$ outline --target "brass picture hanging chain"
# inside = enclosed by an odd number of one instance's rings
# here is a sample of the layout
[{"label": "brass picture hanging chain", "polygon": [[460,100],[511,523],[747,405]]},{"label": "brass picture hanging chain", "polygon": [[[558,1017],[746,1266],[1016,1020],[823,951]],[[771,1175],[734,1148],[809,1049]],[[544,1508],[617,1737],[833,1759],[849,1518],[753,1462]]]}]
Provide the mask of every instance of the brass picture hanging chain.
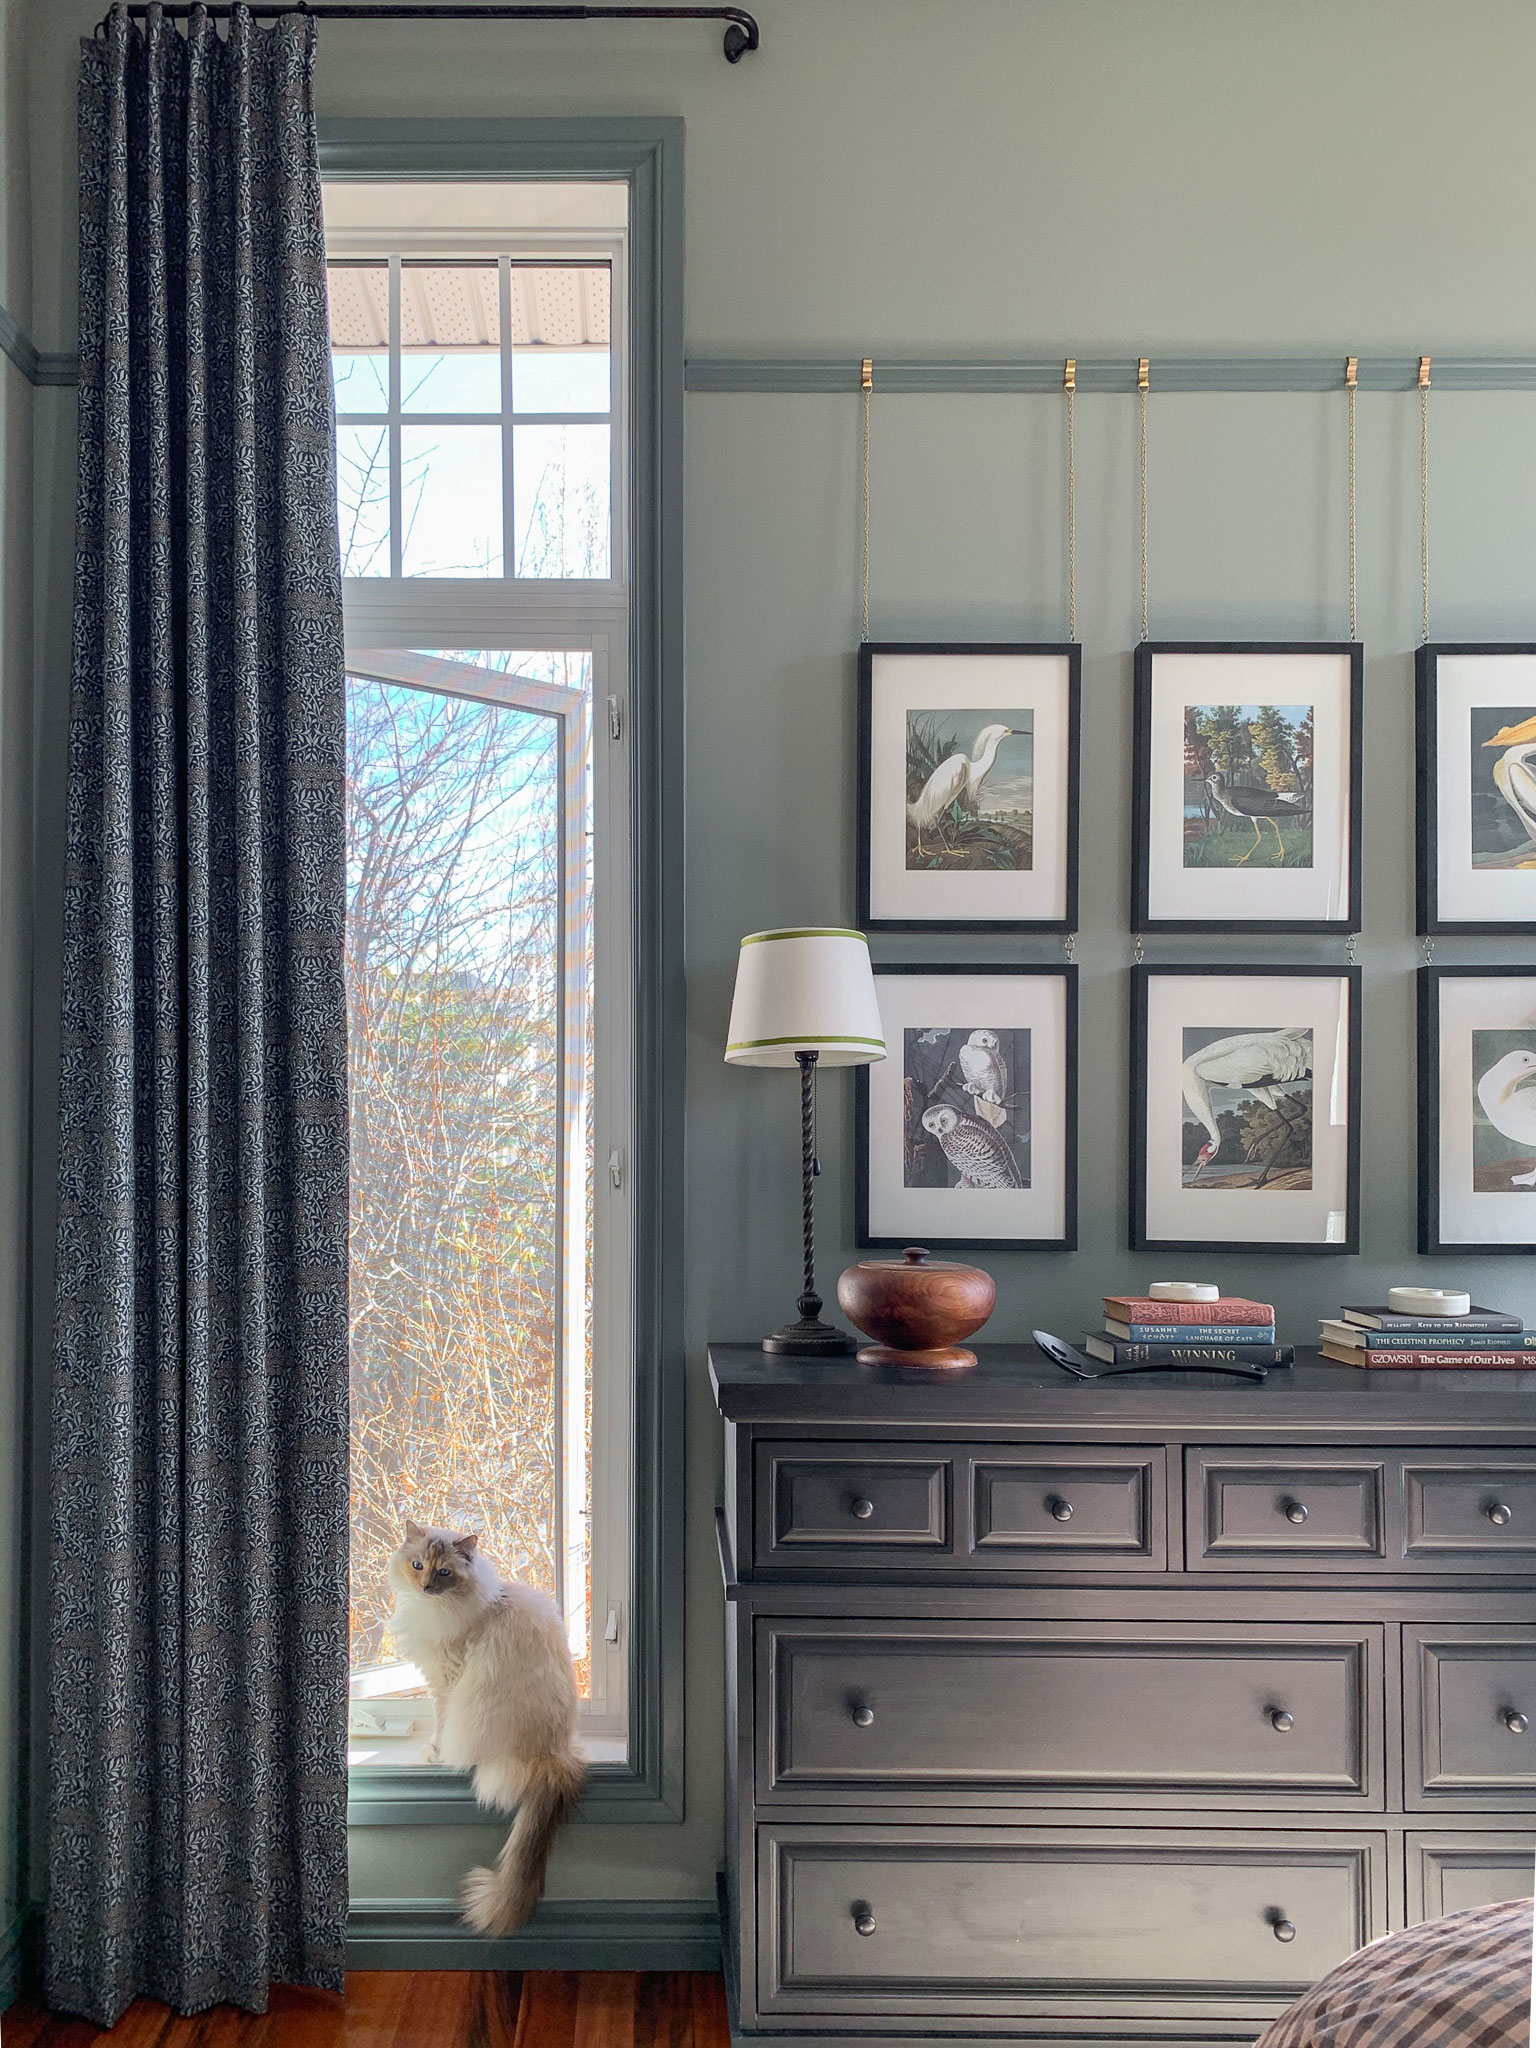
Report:
[{"label": "brass picture hanging chain", "polygon": [[1147,416],[1149,381],[1149,359],[1141,358],[1138,362],[1138,385],[1140,416],[1140,525],[1141,641],[1147,641],[1149,630],[1148,574],[1147,455]]},{"label": "brass picture hanging chain", "polygon": [[1421,404],[1421,574],[1422,599],[1421,640],[1426,645],[1430,637],[1429,548],[1429,401],[1431,358],[1426,354],[1420,358],[1418,382]]},{"label": "brass picture hanging chain", "polygon": [[1075,530],[1075,416],[1076,360],[1068,357],[1065,364],[1064,382],[1067,410],[1067,527],[1069,642],[1076,643]]},{"label": "brass picture hanging chain", "polygon": [[1352,644],[1357,638],[1357,536],[1356,513],[1356,404],[1358,385],[1358,357],[1351,356],[1347,359],[1345,372],[1348,410],[1348,554],[1349,639]]},{"label": "brass picture hanging chain", "polygon": [[864,358],[861,367],[862,415],[862,641],[868,642],[870,635],[869,584],[869,483],[870,461],[870,416],[872,385],[872,359]]}]

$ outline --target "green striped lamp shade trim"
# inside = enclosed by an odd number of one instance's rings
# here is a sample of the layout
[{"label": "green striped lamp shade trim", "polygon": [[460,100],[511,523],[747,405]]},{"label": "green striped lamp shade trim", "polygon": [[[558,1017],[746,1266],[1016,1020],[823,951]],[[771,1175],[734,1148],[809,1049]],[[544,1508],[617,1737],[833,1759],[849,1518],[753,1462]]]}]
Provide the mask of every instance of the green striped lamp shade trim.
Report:
[{"label": "green striped lamp shade trim", "polygon": [[867,936],[859,931],[837,928],[788,928],[761,932],[748,935],[741,940],[742,947],[778,941],[811,938],[831,938],[854,939],[867,946]]},{"label": "green striped lamp shade trim", "polygon": [[868,1048],[883,1056],[886,1050],[884,1040],[852,1035],[824,1035],[813,1037],[791,1035],[728,1042],[727,1055],[782,1045],[793,1045],[809,1051],[824,1046],[856,1045]]}]

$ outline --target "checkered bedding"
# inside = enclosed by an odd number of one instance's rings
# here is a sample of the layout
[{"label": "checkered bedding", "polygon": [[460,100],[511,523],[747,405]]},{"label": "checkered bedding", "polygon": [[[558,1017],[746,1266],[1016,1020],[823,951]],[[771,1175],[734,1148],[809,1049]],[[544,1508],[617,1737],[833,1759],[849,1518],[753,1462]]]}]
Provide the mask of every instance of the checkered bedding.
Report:
[{"label": "checkered bedding", "polygon": [[1379,1940],[1347,1959],[1310,1990],[1263,2034],[1256,2048],[1536,2048],[1531,2042],[1533,1903],[1528,1899],[1462,1911]]}]

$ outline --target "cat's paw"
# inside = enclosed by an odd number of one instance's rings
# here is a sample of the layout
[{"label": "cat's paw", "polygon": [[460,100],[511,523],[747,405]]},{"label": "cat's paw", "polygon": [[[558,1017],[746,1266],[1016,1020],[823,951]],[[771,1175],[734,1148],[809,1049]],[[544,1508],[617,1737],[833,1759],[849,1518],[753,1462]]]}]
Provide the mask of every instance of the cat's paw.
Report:
[{"label": "cat's paw", "polygon": [[434,1740],[427,1745],[422,1754],[422,1763],[429,1765],[439,1765],[442,1761],[440,1745]]}]

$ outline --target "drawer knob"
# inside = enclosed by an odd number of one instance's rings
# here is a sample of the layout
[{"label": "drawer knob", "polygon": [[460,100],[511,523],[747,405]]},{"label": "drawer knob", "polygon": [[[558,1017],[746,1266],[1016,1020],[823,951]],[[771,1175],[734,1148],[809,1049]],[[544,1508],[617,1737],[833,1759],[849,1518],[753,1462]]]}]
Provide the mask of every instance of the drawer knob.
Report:
[{"label": "drawer knob", "polygon": [[1308,1520],[1308,1509],[1304,1503],[1295,1499],[1287,1499],[1283,1504],[1283,1509],[1286,1519],[1291,1523],[1299,1526]]},{"label": "drawer knob", "polygon": [[1287,1943],[1295,1939],[1297,1930],[1293,1922],[1284,1917],[1278,1917],[1273,1920],[1273,1931],[1275,1938],[1283,1943]]},{"label": "drawer knob", "polygon": [[1488,1519],[1495,1527],[1505,1527],[1512,1521],[1512,1511],[1507,1504],[1495,1501],[1487,1505],[1485,1511]]},{"label": "drawer knob", "polygon": [[865,1937],[872,1936],[876,1930],[876,1922],[872,1913],[866,1908],[862,1908],[854,1914],[854,1926],[857,1934]]},{"label": "drawer knob", "polygon": [[1051,1515],[1056,1521],[1064,1523],[1072,1519],[1073,1507],[1069,1501],[1058,1495],[1051,1495],[1048,1503]]},{"label": "drawer knob", "polygon": [[852,1708],[851,1718],[855,1726],[862,1728],[867,1728],[873,1724],[875,1718],[874,1709],[865,1703]]},{"label": "drawer knob", "polygon": [[1515,1709],[1510,1709],[1503,1712],[1502,1719],[1509,1732],[1516,1735],[1524,1735],[1529,1729],[1529,1719],[1525,1714]]},{"label": "drawer knob", "polygon": [[1277,1732],[1286,1733],[1290,1732],[1294,1726],[1294,1716],[1288,1711],[1279,1708],[1270,1710],[1269,1717],[1271,1725]]},{"label": "drawer knob", "polygon": [[874,1503],[869,1499],[864,1497],[854,1498],[851,1504],[851,1513],[857,1519],[866,1520],[872,1517],[874,1512]]}]

